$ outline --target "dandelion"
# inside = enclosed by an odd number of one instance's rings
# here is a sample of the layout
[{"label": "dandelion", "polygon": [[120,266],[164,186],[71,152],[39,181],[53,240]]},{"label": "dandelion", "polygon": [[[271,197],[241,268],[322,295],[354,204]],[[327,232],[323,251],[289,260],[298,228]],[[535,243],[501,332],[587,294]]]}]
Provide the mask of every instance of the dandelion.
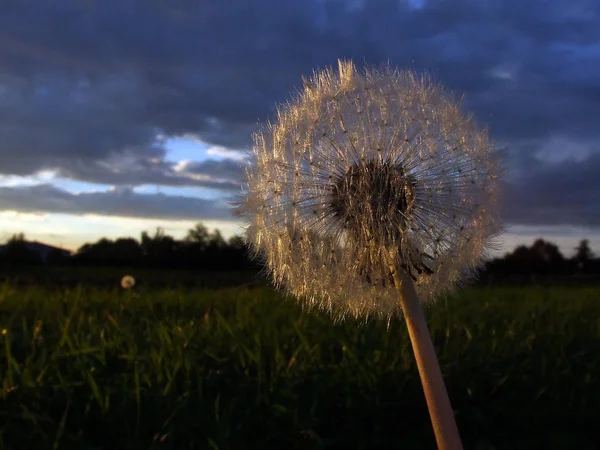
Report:
[{"label": "dandelion", "polygon": [[351,62],[339,62],[339,73],[328,70],[316,74],[299,96],[279,112],[277,123],[268,125],[255,135],[254,162],[247,172],[247,192],[239,210],[248,218],[247,237],[257,254],[263,257],[275,283],[310,305],[325,308],[340,316],[351,314],[357,317],[375,315],[386,317],[402,313],[391,271],[390,261],[399,266],[412,279],[421,300],[431,302],[442,293],[471,278],[484,257],[499,229],[496,209],[499,171],[486,132],[477,129],[470,118],[463,115],[460,107],[444,89],[411,72],[366,70],[364,74],[359,73]]},{"label": "dandelion", "polygon": [[436,357],[419,302],[432,302],[441,294],[472,278],[500,230],[497,206],[500,170],[486,131],[478,129],[471,117],[465,115],[450,93],[426,77],[389,68],[358,71],[351,61],[339,61],[339,71],[328,69],[314,74],[295,98],[279,109],[277,118],[254,135],[253,160],[246,172],[247,186],[237,211],[249,221],[245,234],[256,256],[262,257],[275,285],[294,295],[307,306],[325,309],[338,319],[350,315],[361,318],[402,316],[406,318],[439,448],[462,448]]},{"label": "dandelion", "polygon": [[121,287],[124,289],[128,290],[134,287],[135,283],[135,279],[131,276],[129,275],[125,275],[121,280]]}]

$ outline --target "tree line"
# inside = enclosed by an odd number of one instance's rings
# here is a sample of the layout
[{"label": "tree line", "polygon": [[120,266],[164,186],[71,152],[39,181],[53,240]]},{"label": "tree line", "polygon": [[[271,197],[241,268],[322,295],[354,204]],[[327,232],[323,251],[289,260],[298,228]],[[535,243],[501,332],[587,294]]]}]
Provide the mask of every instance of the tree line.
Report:
[{"label": "tree line", "polygon": [[[226,241],[218,230],[210,231],[202,223],[198,223],[194,228],[190,229],[184,238],[180,240],[168,235],[160,227],[152,234],[143,231],[139,239],[131,238],[120,238],[113,240],[103,238],[94,243],[86,243],[70,256],[58,249],[52,249],[44,257],[29,244],[23,234],[14,235],[0,251],[0,265],[7,266],[34,265],[66,266],[71,265],[91,267],[125,267],[214,270],[259,270],[260,263],[252,259],[242,237],[234,236]],[[557,245],[542,239],[536,239],[531,246],[522,245],[502,257],[490,260],[483,269],[482,276],[491,275],[507,276],[540,274],[545,275],[566,275],[581,274],[600,275],[600,258],[596,258],[590,247],[587,239],[581,240],[573,256],[568,258],[562,255]]]},{"label": "tree line", "polygon": [[226,241],[218,230],[210,232],[202,223],[189,230],[183,239],[179,240],[165,233],[160,227],[152,235],[144,230],[139,240],[131,237],[118,238],[114,240],[103,238],[94,243],[86,243],[70,256],[59,249],[54,249],[43,256],[40,252],[35,250],[22,233],[15,235],[8,241],[0,255],[0,264],[15,266],[29,265],[104,267],[128,267],[177,269],[226,270],[250,270],[259,268],[249,257],[247,247],[240,236],[234,236]]},{"label": "tree line", "polygon": [[573,275],[577,274],[600,275],[600,258],[596,258],[589,245],[589,240],[585,239],[581,240],[576,248],[573,256],[569,258],[562,255],[557,245],[540,238],[535,240],[530,247],[523,245],[519,246],[512,252],[505,254],[503,258],[497,258],[488,262],[484,270],[484,274],[513,275],[528,275],[532,274],[549,275]]}]

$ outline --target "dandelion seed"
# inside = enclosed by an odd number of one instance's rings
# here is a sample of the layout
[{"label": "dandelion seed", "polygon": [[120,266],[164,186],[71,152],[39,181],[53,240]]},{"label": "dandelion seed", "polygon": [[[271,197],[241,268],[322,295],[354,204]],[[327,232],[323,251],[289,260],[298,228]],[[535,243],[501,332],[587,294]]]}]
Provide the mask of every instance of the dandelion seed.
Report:
[{"label": "dandelion seed", "polygon": [[128,275],[125,275],[121,280],[121,286],[122,288],[127,290],[133,288],[135,284],[135,280],[132,276]]}]

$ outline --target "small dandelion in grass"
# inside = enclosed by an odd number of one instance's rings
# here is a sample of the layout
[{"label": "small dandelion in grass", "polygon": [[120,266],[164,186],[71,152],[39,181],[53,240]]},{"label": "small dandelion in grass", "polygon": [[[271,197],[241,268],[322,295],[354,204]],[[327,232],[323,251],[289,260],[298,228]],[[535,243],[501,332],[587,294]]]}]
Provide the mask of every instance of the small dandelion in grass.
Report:
[{"label": "small dandelion in grass", "polygon": [[132,289],[135,285],[135,280],[132,276],[128,275],[125,275],[121,280],[121,287],[126,290]]},{"label": "small dandelion in grass", "polygon": [[298,96],[279,109],[276,122],[268,124],[255,134],[252,163],[247,169],[247,186],[237,212],[249,221],[246,236],[256,254],[262,257],[275,283],[309,305],[324,308],[339,317],[347,315],[392,317],[402,311],[389,261],[404,271],[413,281],[421,301],[432,301],[440,294],[471,278],[487,253],[500,229],[496,206],[500,171],[493,147],[485,130],[478,129],[451,94],[425,76],[389,68],[357,70],[352,62],[340,61],[338,71],[327,69],[304,81],[305,86]]}]

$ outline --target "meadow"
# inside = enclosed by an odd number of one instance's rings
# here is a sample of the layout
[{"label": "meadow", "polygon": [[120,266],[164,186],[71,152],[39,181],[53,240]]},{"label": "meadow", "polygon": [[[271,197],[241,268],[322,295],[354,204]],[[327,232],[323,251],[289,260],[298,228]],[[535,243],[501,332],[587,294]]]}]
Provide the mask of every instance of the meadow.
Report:
[{"label": "meadow", "polygon": [[[139,286],[128,292],[113,286],[73,285],[56,288],[7,283],[0,285],[0,449],[375,449],[379,448],[434,449],[435,443],[408,337],[403,321],[361,323],[353,320],[335,323],[326,314],[308,311],[267,287],[201,288]],[[440,301],[426,313],[466,449],[600,449],[600,287],[474,287]]]}]

